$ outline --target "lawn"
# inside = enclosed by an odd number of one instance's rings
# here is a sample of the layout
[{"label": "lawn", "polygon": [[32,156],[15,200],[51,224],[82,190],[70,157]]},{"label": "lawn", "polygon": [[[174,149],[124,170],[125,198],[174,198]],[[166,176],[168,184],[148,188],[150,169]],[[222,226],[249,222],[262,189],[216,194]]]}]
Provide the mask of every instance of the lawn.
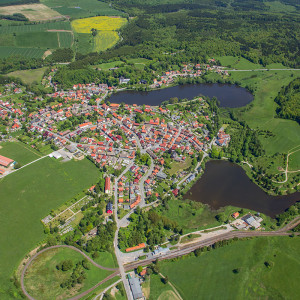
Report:
[{"label": "lawn", "polygon": [[[193,256],[172,262],[165,262],[161,263],[160,270],[164,276],[168,276],[170,282],[174,285],[184,299],[263,299],[297,299],[300,292],[300,287],[297,280],[300,275],[300,259],[299,255],[300,239],[287,237],[262,237],[248,240],[234,242],[231,244],[203,254],[198,257]],[[264,262],[269,262],[272,266],[269,268],[265,266]],[[235,269],[240,269],[236,275],[233,271]]]},{"label": "lawn", "polygon": [[99,269],[90,263],[90,270],[85,270],[86,275],[87,277],[82,284],[78,285],[74,288],[69,290],[65,288],[61,288],[60,284],[70,278],[72,270],[64,272],[56,269],[56,265],[67,259],[72,260],[74,268],[77,262],[81,262],[84,258],[81,254],[71,249],[65,248],[61,248],[59,249],[53,249],[43,253],[35,259],[29,268],[25,277],[25,286],[30,295],[37,299],[39,299],[43,294],[43,299],[57,299],[59,298],[64,299],[84,291],[93,286],[103,279],[108,276],[111,272]]},{"label": "lawn", "polygon": [[73,161],[62,163],[50,158],[45,158],[6,177],[0,181],[1,216],[0,242],[1,246],[0,267],[1,271],[0,276],[0,299],[9,299],[8,291],[11,286],[9,279],[13,272],[24,256],[40,242],[45,237],[40,219],[48,214],[51,209],[57,207],[80,192],[84,189],[89,187],[98,180],[98,170],[91,162],[86,159],[79,161]]},{"label": "lawn", "polygon": [[236,110],[240,117],[246,121],[250,127],[254,129],[267,130],[271,131],[274,135],[273,137],[261,137],[261,141],[266,151],[266,155],[272,155],[278,152],[282,153],[283,152],[287,153],[290,149],[300,144],[300,132],[298,123],[295,121],[285,119],[277,118],[276,109],[279,106],[273,101],[282,87],[287,85],[295,78],[290,75],[293,74],[300,74],[295,71],[264,71],[262,72],[232,72],[231,75],[233,79],[240,81],[242,86],[249,85],[255,89],[253,102],[250,104],[249,109],[241,108]]},{"label": "lawn", "polygon": [[37,152],[33,149],[30,149],[30,147],[20,142],[4,142],[0,143],[0,155],[2,155],[10,158],[18,162],[22,165],[24,165],[41,157],[42,155]]},{"label": "lawn", "polygon": [[43,67],[43,68],[28,70],[15,71],[8,74],[8,76],[10,76],[15,77],[20,79],[26,84],[30,84],[34,82],[35,81],[40,83],[47,67]]}]

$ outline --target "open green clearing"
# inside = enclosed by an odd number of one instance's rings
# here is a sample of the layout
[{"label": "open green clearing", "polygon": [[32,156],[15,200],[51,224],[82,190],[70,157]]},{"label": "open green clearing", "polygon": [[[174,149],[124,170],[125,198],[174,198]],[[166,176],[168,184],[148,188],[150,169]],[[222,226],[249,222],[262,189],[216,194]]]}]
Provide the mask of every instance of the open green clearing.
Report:
[{"label": "open green clearing", "polygon": [[268,1],[270,2],[265,2],[263,3],[267,6],[269,6],[270,10],[274,12],[282,12],[286,13],[288,12],[292,12],[296,10],[296,7],[294,6],[285,4],[279,1]]},{"label": "open green clearing", "polygon": [[[105,251],[107,252],[98,252],[99,256],[100,257],[94,258],[93,259],[94,261],[99,264],[105,267],[113,268],[117,267],[118,263],[117,265],[116,259],[112,253]],[[90,253],[85,253],[88,255],[90,255]]]},{"label": "open green clearing", "polygon": [[[161,206],[157,206],[156,210],[159,214],[163,215],[174,221],[176,221],[181,228],[183,228],[183,232],[184,234],[196,231],[223,225],[223,221],[219,221],[216,219],[216,215],[220,214],[224,216],[224,220],[228,219],[232,221],[234,219],[230,216],[237,211],[241,209],[233,206],[227,206],[215,211],[210,209],[207,205],[197,202],[190,200],[173,200],[168,200],[167,206],[167,210]],[[267,228],[274,224],[274,220],[267,216],[261,213],[261,216],[265,222],[264,227]],[[255,211],[248,210],[244,209],[245,215],[247,212],[256,213]]]},{"label": "open green clearing", "polygon": [[18,162],[22,165],[28,164],[29,163],[41,157],[41,154],[40,154],[34,150],[20,142],[3,142],[5,143],[0,143],[0,155],[2,155],[10,158]]},{"label": "open green clearing", "polygon": [[216,57],[214,58],[220,61],[222,66],[226,66],[235,69],[243,69],[247,70],[258,69],[263,68],[263,66],[259,64],[255,64],[242,57],[226,56],[222,56],[220,57]]},{"label": "open green clearing", "polygon": [[[170,281],[176,288],[184,299],[285,299],[296,299],[300,292],[300,287],[297,281],[291,279],[300,277],[300,259],[299,254],[300,238],[280,237],[262,237],[248,240],[238,241],[231,244],[203,254],[198,257],[193,256],[172,262],[162,262],[160,269],[163,275],[168,277]],[[265,266],[264,262],[269,262],[272,266],[269,268]],[[233,271],[235,269],[240,269],[236,275]]]},{"label": "open green clearing", "polygon": [[191,166],[192,159],[189,157],[183,162],[172,162],[171,167],[168,171],[169,174],[172,175],[178,172],[188,168]]},{"label": "open green clearing", "polygon": [[13,271],[20,262],[22,258],[44,238],[43,229],[40,219],[48,214],[51,209],[60,205],[77,194],[82,190],[89,187],[98,180],[98,170],[91,162],[86,159],[79,161],[73,161],[62,163],[50,158],[45,158],[37,162],[6,177],[0,181],[0,189],[1,209],[0,214],[2,225],[0,231],[1,257],[0,258],[0,299],[9,299],[8,291],[11,286],[9,279]]},{"label": "open green clearing", "polygon": [[151,275],[150,284],[150,295],[149,300],[154,300],[161,299],[160,296],[173,291],[172,287],[170,285],[162,283],[161,278],[159,275],[153,274]]},{"label": "open green clearing", "polygon": [[8,76],[10,76],[15,77],[20,79],[26,84],[30,84],[35,81],[37,82],[41,82],[43,76],[46,69],[46,67],[41,68],[28,70],[15,71],[8,74]]},{"label": "open green clearing", "polygon": [[247,122],[250,127],[254,129],[267,130],[271,131],[275,135],[272,137],[260,137],[267,155],[272,155],[278,152],[287,153],[292,148],[300,144],[300,132],[298,123],[295,121],[277,118],[276,113],[276,108],[279,106],[273,101],[282,87],[287,85],[296,77],[292,77],[293,74],[297,76],[300,73],[296,71],[258,71],[256,72],[231,72],[232,79],[238,80],[241,84],[241,86],[249,86],[255,89],[253,102],[245,108],[240,108],[235,110],[240,117]]},{"label": "open green clearing", "polygon": [[69,16],[73,18],[79,18],[96,16],[100,15],[105,16],[115,16],[122,15],[122,12],[112,8],[108,5],[110,4],[95,0],[68,0],[64,1],[56,0],[42,0],[41,2],[46,5],[50,7],[60,13],[60,14]]},{"label": "open green clearing", "polygon": [[83,291],[93,286],[103,279],[108,276],[111,272],[97,268],[90,263],[89,262],[90,270],[84,270],[87,277],[83,282],[83,284],[79,284],[73,289],[64,289],[60,287],[61,283],[70,278],[72,270],[64,272],[56,269],[56,265],[65,260],[72,260],[74,268],[77,262],[81,262],[84,258],[81,254],[71,249],[65,248],[61,248],[59,249],[53,249],[43,253],[35,259],[29,268],[25,277],[25,286],[30,295],[37,299],[43,294],[43,299],[56,299],[60,297],[64,299]]}]

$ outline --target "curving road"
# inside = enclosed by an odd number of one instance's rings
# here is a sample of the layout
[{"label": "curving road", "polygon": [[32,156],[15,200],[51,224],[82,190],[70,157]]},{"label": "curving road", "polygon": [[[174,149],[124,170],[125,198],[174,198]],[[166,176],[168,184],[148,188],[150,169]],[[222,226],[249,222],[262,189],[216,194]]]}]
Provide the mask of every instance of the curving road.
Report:
[{"label": "curving road", "polygon": [[[264,236],[287,236],[291,233],[286,232],[297,226],[300,222],[300,215],[283,227],[275,231],[260,232],[252,231],[233,231],[214,237],[204,240],[188,245],[183,245],[178,250],[174,250],[163,256],[155,257],[141,261],[133,262],[125,265],[123,270],[128,271],[138,267],[147,265],[151,263],[157,259],[162,260],[169,259],[184,255],[189,253],[199,248],[206,246],[210,246],[215,243],[219,241],[226,240],[234,238],[257,237]],[[110,268],[104,267],[100,265],[95,262],[88,256],[83,252],[77,248],[72,246],[64,245],[56,245],[44,249],[34,255],[26,264],[22,272],[21,277],[21,287],[24,294],[31,300],[35,300],[26,290],[24,284],[24,278],[27,270],[30,265],[34,259],[42,253],[52,249],[64,247],[72,249],[80,253],[92,263],[96,267],[101,269],[115,272],[111,274],[93,287],[82,293],[69,299],[70,300],[77,300],[87,295],[98,287],[102,284],[114,277],[120,275],[119,269],[115,268]]]},{"label": "curving road", "polygon": [[79,249],[75,247],[67,245],[55,245],[57,246],[52,246],[44,249],[38,252],[33,256],[30,259],[26,264],[22,272],[21,277],[21,287],[23,292],[27,297],[27,298],[31,300],[36,300],[25,290],[24,279],[25,275],[28,268],[31,264],[33,260],[37,258],[39,255],[49,250],[59,248],[69,248],[75,251],[76,251],[82,255],[96,267],[104,270],[111,271],[116,271],[110,275],[93,287],[82,293],[74,297],[70,298],[70,300],[76,300],[81,298],[85,296],[102,284],[112,278],[118,275],[119,275],[119,269],[117,268],[110,268],[104,267],[98,264],[94,261],[87,255]]}]

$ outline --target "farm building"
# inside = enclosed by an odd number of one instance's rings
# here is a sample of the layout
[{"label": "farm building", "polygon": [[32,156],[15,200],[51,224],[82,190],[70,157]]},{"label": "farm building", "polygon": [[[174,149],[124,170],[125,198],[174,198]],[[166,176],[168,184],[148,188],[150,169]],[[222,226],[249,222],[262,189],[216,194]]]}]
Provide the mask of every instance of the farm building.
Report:
[{"label": "farm building", "polygon": [[0,157],[0,165],[4,167],[8,167],[15,161],[11,159],[3,156],[1,154]]}]

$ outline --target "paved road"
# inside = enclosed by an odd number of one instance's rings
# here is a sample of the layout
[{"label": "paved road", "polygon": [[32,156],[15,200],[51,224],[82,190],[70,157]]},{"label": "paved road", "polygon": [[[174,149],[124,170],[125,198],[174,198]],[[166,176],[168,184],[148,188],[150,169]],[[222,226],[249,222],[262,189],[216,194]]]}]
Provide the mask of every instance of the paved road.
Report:
[{"label": "paved road", "polygon": [[221,71],[233,72],[231,71],[237,72],[241,72],[256,71],[300,71],[300,69],[289,69],[285,68],[281,69],[268,69],[264,68],[266,69],[255,69],[241,70],[233,69],[223,70]]}]

